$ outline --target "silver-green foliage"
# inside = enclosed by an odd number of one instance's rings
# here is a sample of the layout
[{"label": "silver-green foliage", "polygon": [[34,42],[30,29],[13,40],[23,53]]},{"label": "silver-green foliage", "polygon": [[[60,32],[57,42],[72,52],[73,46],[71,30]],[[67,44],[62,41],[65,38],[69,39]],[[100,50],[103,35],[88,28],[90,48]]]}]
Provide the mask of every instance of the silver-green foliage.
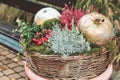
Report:
[{"label": "silver-green foliage", "polygon": [[87,41],[86,40],[83,35],[83,34],[79,32],[78,28],[73,26],[73,28],[74,29],[70,30],[66,27],[66,28],[61,30],[58,25],[55,25],[55,26],[52,31],[51,34],[51,36],[48,41],[49,41],[49,44],[50,48],[55,52],[53,53],[58,53],[64,56],[68,56],[73,54],[76,53],[81,53],[85,51],[89,51],[91,49],[90,46],[89,42]]}]

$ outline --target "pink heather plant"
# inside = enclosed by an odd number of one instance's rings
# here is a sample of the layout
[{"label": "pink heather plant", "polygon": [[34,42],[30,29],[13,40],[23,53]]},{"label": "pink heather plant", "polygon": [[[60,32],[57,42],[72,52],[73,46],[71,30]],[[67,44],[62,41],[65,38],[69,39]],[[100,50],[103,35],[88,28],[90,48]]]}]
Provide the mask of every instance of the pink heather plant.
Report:
[{"label": "pink heather plant", "polygon": [[68,5],[65,5],[65,6],[61,14],[60,21],[61,19],[62,26],[64,28],[66,24],[71,31],[72,27],[72,20],[74,20],[74,24],[77,25],[78,20],[84,15],[90,12],[88,10],[84,11],[80,9],[77,10],[77,8],[76,10],[74,6],[68,7]]}]

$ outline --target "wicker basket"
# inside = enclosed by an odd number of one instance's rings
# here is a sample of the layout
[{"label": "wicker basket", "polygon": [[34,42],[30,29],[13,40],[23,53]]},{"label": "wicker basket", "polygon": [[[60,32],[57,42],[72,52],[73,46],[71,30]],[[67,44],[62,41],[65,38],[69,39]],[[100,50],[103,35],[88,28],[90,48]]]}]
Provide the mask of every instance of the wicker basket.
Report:
[{"label": "wicker basket", "polygon": [[29,66],[36,74],[49,79],[52,80],[87,80],[91,78],[95,77],[102,73],[106,68],[107,66],[110,62],[112,57],[110,55],[108,51],[104,51],[106,52],[96,52],[91,54],[93,55],[85,55],[87,54],[76,56],[72,56],[65,58],[59,57],[61,56],[49,55],[42,55],[39,53],[34,54],[32,55],[28,54],[27,57],[27,61]]}]

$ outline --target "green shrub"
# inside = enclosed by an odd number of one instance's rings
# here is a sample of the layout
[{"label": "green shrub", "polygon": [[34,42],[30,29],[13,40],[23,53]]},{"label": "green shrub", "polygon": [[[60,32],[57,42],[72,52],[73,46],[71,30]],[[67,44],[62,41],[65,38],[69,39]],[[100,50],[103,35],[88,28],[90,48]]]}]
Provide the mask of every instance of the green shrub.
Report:
[{"label": "green shrub", "polygon": [[89,51],[91,49],[90,46],[89,42],[85,39],[83,34],[79,32],[78,28],[73,25],[73,29],[71,30],[70,31],[67,27],[64,29],[59,28],[58,24],[57,26],[56,24],[51,33],[51,36],[48,41],[49,43],[50,48],[55,52],[53,53],[59,54],[64,56],[68,56],[75,53],[81,53],[85,51]]}]

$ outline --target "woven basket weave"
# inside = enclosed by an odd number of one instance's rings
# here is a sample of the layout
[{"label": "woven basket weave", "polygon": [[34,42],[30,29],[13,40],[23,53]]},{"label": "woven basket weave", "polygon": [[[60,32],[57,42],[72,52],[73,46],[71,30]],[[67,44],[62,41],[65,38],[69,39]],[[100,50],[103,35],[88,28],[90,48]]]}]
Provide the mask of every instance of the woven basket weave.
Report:
[{"label": "woven basket weave", "polygon": [[27,57],[27,61],[29,66],[36,74],[49,79],[52,80],[89,80],[89,79],[97,76],[103,72],[107,67],[107,66],[110,62],[112,57],[110,55],[108,51],[104,51],[106,52],[97,52],[93,53],[90,55],[85,55],[87,54],[76,56],[72,56],[65,58],[59,57],[61,56],[51,55],[41,55],[40,53],[36,53],[32,55],[28,54]]}]

